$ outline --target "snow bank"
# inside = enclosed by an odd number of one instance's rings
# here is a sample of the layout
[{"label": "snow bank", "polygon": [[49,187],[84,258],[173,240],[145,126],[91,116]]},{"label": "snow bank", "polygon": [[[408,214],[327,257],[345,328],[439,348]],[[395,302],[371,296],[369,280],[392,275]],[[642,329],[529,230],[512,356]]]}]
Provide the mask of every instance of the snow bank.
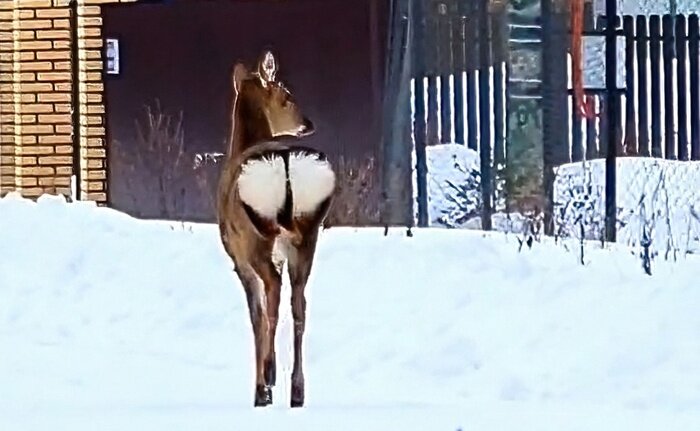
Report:
[{"label": "snow bank", "polygon": [[307,409],[288,412],[291,336],[288,286],[283,293],[278,349],[279,383],[274,395],[276,406],[263,410],[252,410],[252,341],[243,293],[219,244],[215,226],[139,221],[112,210],[45,197],[34,203],[11,196],[0,201],[0,430],[228,430],[232,429],[439,430],[687,430],[700,426],[700,292],[696,287],[700,274],[700,260],[691,256],[675,264],[655,263],[653,278],[643,275],[637,258],[626,251],[592,249],[587,252],[588,266],[577,265],[577,257],[548,242],[519,253],[513,237],[463,230],[419,229],[411,239],[398,230],[385,238],[378,229],[332,229],[323,232],[308,294],[309,319],[306,340]]},{"label": "snow bank", "polygon": [[[429,216],[430,226],[481,230],[481,220],[482,198],[480,186],[481,182],[479,153],[461,144],[450,143],[430,146],[426,149],[428,169]],[[522,232],[527,219],[519,214],[502,212],[505,203],[504,199],[505,195],[502,182],[496,182],[496,211],[492,216],[492,225],[495,230],[501,232]]]},{"label": "snow bank", "polygon": [[[646,227],[652,239],[651,249],[657,253],[700,253],[700,162],[677,161],[638,157],[634,158],[619,158],[617,172],[618,242],[631,246],[638,245],[642,237],[642,231]],[[479,157],[477,152],[457,143],[427,147],[430,222],[432,226],[460,227],[474,229],[481,229],[480,213],[481,201]],[[605,160],[597,159],[587,162],[568,163],[557,168],[554,187],[555,217],[559,233],[573,237],[580,237],[578,220],[583,220],[587,239],[600,239],[604,230]],[[507,232],[521,232],[525,218],[518,214],[495,213],[493,217],[494,230]]]},{"label": "snow bank", "polygon": [[480,164],[478,153],[461,144],[443,144],[427,147],[426,151],[428,170],[427,176],[428,188],[428,206],[431,224],[445,225],[466,223],[470,219],[478,216],[481,209]]},{"label": "snow bank", "polygon": [[[634,246],[641,241],[643,228],[647,226],[652,242],[651,249],[662,254],[669,250],[681,253],[688,252],[700,252],[700,162],[677,161],[641,157],[637,158],[619,158],[617,162],[617,172],[618,242]],[[605,160],[598,159],[587,162],[570,163],[559,167],[556,172],[555,191],[556,212],[567,212],[560,221],[569,225],[581,210],[568,211],[573,203],[584,205],[588,220],[598,221],[598,229],[589,226],[588,238],[601,237],[605,210]]]}]

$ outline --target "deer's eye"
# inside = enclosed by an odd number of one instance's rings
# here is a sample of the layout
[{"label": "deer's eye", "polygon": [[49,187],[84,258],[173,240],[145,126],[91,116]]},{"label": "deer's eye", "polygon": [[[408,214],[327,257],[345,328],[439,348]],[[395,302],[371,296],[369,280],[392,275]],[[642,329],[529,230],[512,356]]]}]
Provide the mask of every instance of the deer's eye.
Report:
[{"label": "deer's eye", "polygon": [[288,92],[284,92],[282,98],[282,102],[283,106],[289,106],[291,102],[290,94]]}]

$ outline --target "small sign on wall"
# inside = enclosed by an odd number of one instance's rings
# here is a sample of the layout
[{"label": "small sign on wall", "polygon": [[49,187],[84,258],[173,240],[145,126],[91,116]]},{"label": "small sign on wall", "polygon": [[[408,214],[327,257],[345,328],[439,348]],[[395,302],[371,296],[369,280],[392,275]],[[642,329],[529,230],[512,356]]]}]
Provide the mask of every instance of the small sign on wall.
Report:
[{"label": "small sign on wall", "polygon": [[106,73],[112,75],[118,75],[120,72],[119,47],[119,43],[118,39],[112,38],[107,38],[105,42],[105,60]]}]

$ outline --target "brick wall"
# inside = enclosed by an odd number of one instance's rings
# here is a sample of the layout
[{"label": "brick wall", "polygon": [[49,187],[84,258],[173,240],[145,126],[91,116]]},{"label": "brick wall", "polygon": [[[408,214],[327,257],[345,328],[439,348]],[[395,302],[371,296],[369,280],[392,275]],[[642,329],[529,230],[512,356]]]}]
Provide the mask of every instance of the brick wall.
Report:
[{"label": "brick wall", "polygon": [[14,5],[12,0],[0,0],[0,192],[5,192],[15,186],[14,176],[15,172],[14,152],[15,128],[14,123],[15,119],[14,112],[14,51],[14,45],[13,22],[18,12],[13,9]]},{"label": "brick wall", "polygon": [[[70,195],[73,171],[71,109],[72,76],[70,67],[71,51],[70,11],[67,0],[0,0],[0,195],[16,189],[27,197],[36,197],[44,193]],[[130,2],[135,0],[80,0],[78,9],[80,117],[81,198],[103,203],[107,200],[105,134],[101,52],[102,48],[101,30],[102,24],[100,4]]]}]

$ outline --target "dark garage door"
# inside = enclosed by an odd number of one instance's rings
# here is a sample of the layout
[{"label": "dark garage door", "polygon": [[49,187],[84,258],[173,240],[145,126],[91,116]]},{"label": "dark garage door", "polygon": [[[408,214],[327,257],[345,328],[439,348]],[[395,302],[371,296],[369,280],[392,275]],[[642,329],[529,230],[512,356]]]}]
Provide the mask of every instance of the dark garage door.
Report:
[{"label": "dark garage door", "polygon": [[343,156],[359,159],[379,154],[381,98],[383,75],[387,0],[264,0],[250,1],[234,0],[182,1],[104,6],[104,38],[119,40],[119,75],[105,75],[109,166],[109,200],[111,206],[138,217],[199,221],[213,221],[213,194],[219,166],[194,167],[195,153],[223,152],[228,132],[231,95],[230,73],[235,60],[255,61],[264,47],[271,47],[279,57],[282,79],[289,84],[303,110],[317,125],[318,133],[307,141],[335,158]]}]

